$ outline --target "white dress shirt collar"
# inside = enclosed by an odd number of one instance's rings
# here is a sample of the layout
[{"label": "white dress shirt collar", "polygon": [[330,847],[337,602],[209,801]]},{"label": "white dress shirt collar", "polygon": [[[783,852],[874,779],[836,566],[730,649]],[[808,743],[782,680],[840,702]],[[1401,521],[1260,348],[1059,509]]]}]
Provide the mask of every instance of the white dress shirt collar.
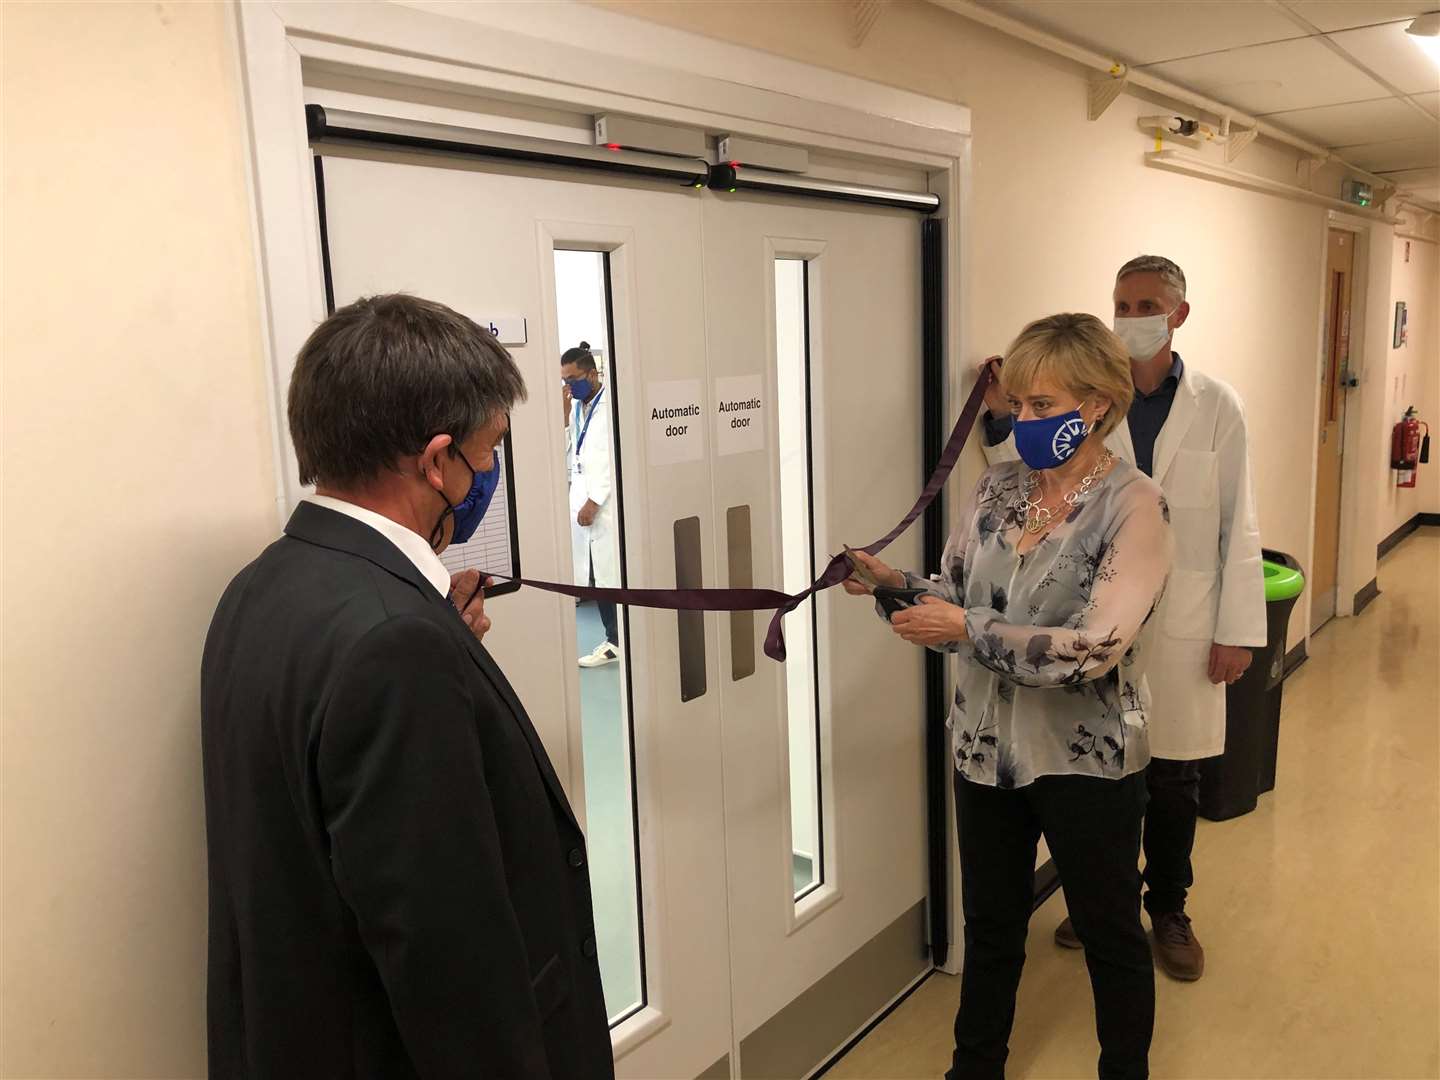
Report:
[{"label": "white dress shirt collar", "polygon": [[305,501],[345,515],[374,529],[387,539],[410,560],[441,597],[447,596],[450,588],[450,573],[426,541],[413,531],[387,517],[371,510],[337,498],[315,494],[305,496]]}]

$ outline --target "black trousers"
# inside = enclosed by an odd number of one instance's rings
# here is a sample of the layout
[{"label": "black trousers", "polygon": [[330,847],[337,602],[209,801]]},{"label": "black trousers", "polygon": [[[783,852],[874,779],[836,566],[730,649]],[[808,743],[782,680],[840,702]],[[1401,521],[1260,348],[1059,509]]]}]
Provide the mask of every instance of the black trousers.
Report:
[{"label": "black trousers", "polygon": [[1094,995],[1100,1054],[1097,1074],[1104,1080],[1141,1080],[1148,1076],[1148,1053],[1153,1031],[1155,994],[1151,951],[1140,920],[1140,877],[1138,861],[1147,792],[1143,773],[1116,781],[1082,776],[1044,777],[1021,789],[1002,790],[954,778],[961,868],[965,950],[960,1004],[955,1023],[956,1047],[947,1080],[1000,1080],[1003,1076],[1034,895],[1034,869],[1039,838],[1043,833],[1060,874],[1072,921],[1084,947]]},{"label": "black trousers", "polygon": [[[614,602],[597,601],[597,605],[608,644],[618,647],[619,643],[617,606]],[[594,588],[596,584],[592,557],[590,568],[589,585]]]},{"label": "black trousers", "polygon": [[1192,858],[1198,814],[1200,782],[1200,762],[1152,758],[1147,770],[1149,801],[1144,822],[1143,843],[1146,863],[1143,876],[1146,887],[1143,907],[1152,916],[1183,912],[1188,890],[1193,884]]}]

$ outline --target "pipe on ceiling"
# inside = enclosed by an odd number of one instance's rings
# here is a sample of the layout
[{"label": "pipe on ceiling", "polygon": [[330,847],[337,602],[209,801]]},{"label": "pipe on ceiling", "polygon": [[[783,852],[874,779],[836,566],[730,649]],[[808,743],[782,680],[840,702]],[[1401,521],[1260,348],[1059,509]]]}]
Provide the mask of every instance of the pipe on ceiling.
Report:
[{"label": "pipe on ceiling", "polygon": [[934,4],[1114,78],[1126,78],[1129,84],[1204,110],[1221,119],[1229,118],[1231,123],[1253,128],[1260,134],[1304,152],[1310,157],[1336,163],[1364,178],[1388,188],[1395,187],[1394,182],[1370,172],[1334,154],[1330,150],[1224,103],[1210,98],[1165,79],[1131,67],[1116,59],[1077,45],[971,0],[930,0]]}]

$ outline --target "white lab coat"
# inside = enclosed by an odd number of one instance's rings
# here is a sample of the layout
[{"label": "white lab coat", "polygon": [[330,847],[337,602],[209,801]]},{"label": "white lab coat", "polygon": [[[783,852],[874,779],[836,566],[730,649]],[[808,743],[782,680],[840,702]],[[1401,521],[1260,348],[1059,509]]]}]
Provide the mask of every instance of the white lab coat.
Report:
[{"label": "white lab coat", "polygon": [[[567,452],[569,479],[569,500],[574,580],[577,585],[589,585],[592,564],[597,587],[620,587],[618,536],[613,457],[613,428],[608,387],[602,387],[598,401],[593,401],[594,415],[587,429],[585,422],[591,408],[575,401],[567,434]],[[587,501],[594,501],[600,508],[591,526],[580,526],[576,516]],[[582,428],[586,433],[577,455],[577,446]]]},{"label": "white lab coat", "polygon": [[[1154,616],[1145,667],[1154,705],[1148,729],[1152,756],[1172,760],[1194,760],[1222,754],[1225,740],[1225,686],[1212,684],[1207,677],[1211,644],[1260,647],[1268,641],[1260,540],[1254,507],[1244,412],[1239,396],[1229,385],[1186,366],[1154,451],[1154,477],[1161,485],[1170,508],[1176,556],[1165,597]],[[1122,422],[1106,441],[1112,451],[1128,462],[1136,461],[1128,423]],[[1019,458],[1012,437],[984,451],[992,463]]]}]

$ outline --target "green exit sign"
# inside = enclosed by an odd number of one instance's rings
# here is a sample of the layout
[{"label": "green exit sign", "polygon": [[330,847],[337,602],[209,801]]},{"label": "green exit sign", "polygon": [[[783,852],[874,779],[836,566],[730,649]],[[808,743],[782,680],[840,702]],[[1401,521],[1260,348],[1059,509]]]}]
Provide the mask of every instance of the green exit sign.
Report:
[{"label": "green exit sign", "polygon": [[1356,180],[1346,180],[1342,186],[1342,198],[1346,201],[1362,207],[1369,207],[1373,205],[1374,200],[1372,187],[1367,183]]}]

